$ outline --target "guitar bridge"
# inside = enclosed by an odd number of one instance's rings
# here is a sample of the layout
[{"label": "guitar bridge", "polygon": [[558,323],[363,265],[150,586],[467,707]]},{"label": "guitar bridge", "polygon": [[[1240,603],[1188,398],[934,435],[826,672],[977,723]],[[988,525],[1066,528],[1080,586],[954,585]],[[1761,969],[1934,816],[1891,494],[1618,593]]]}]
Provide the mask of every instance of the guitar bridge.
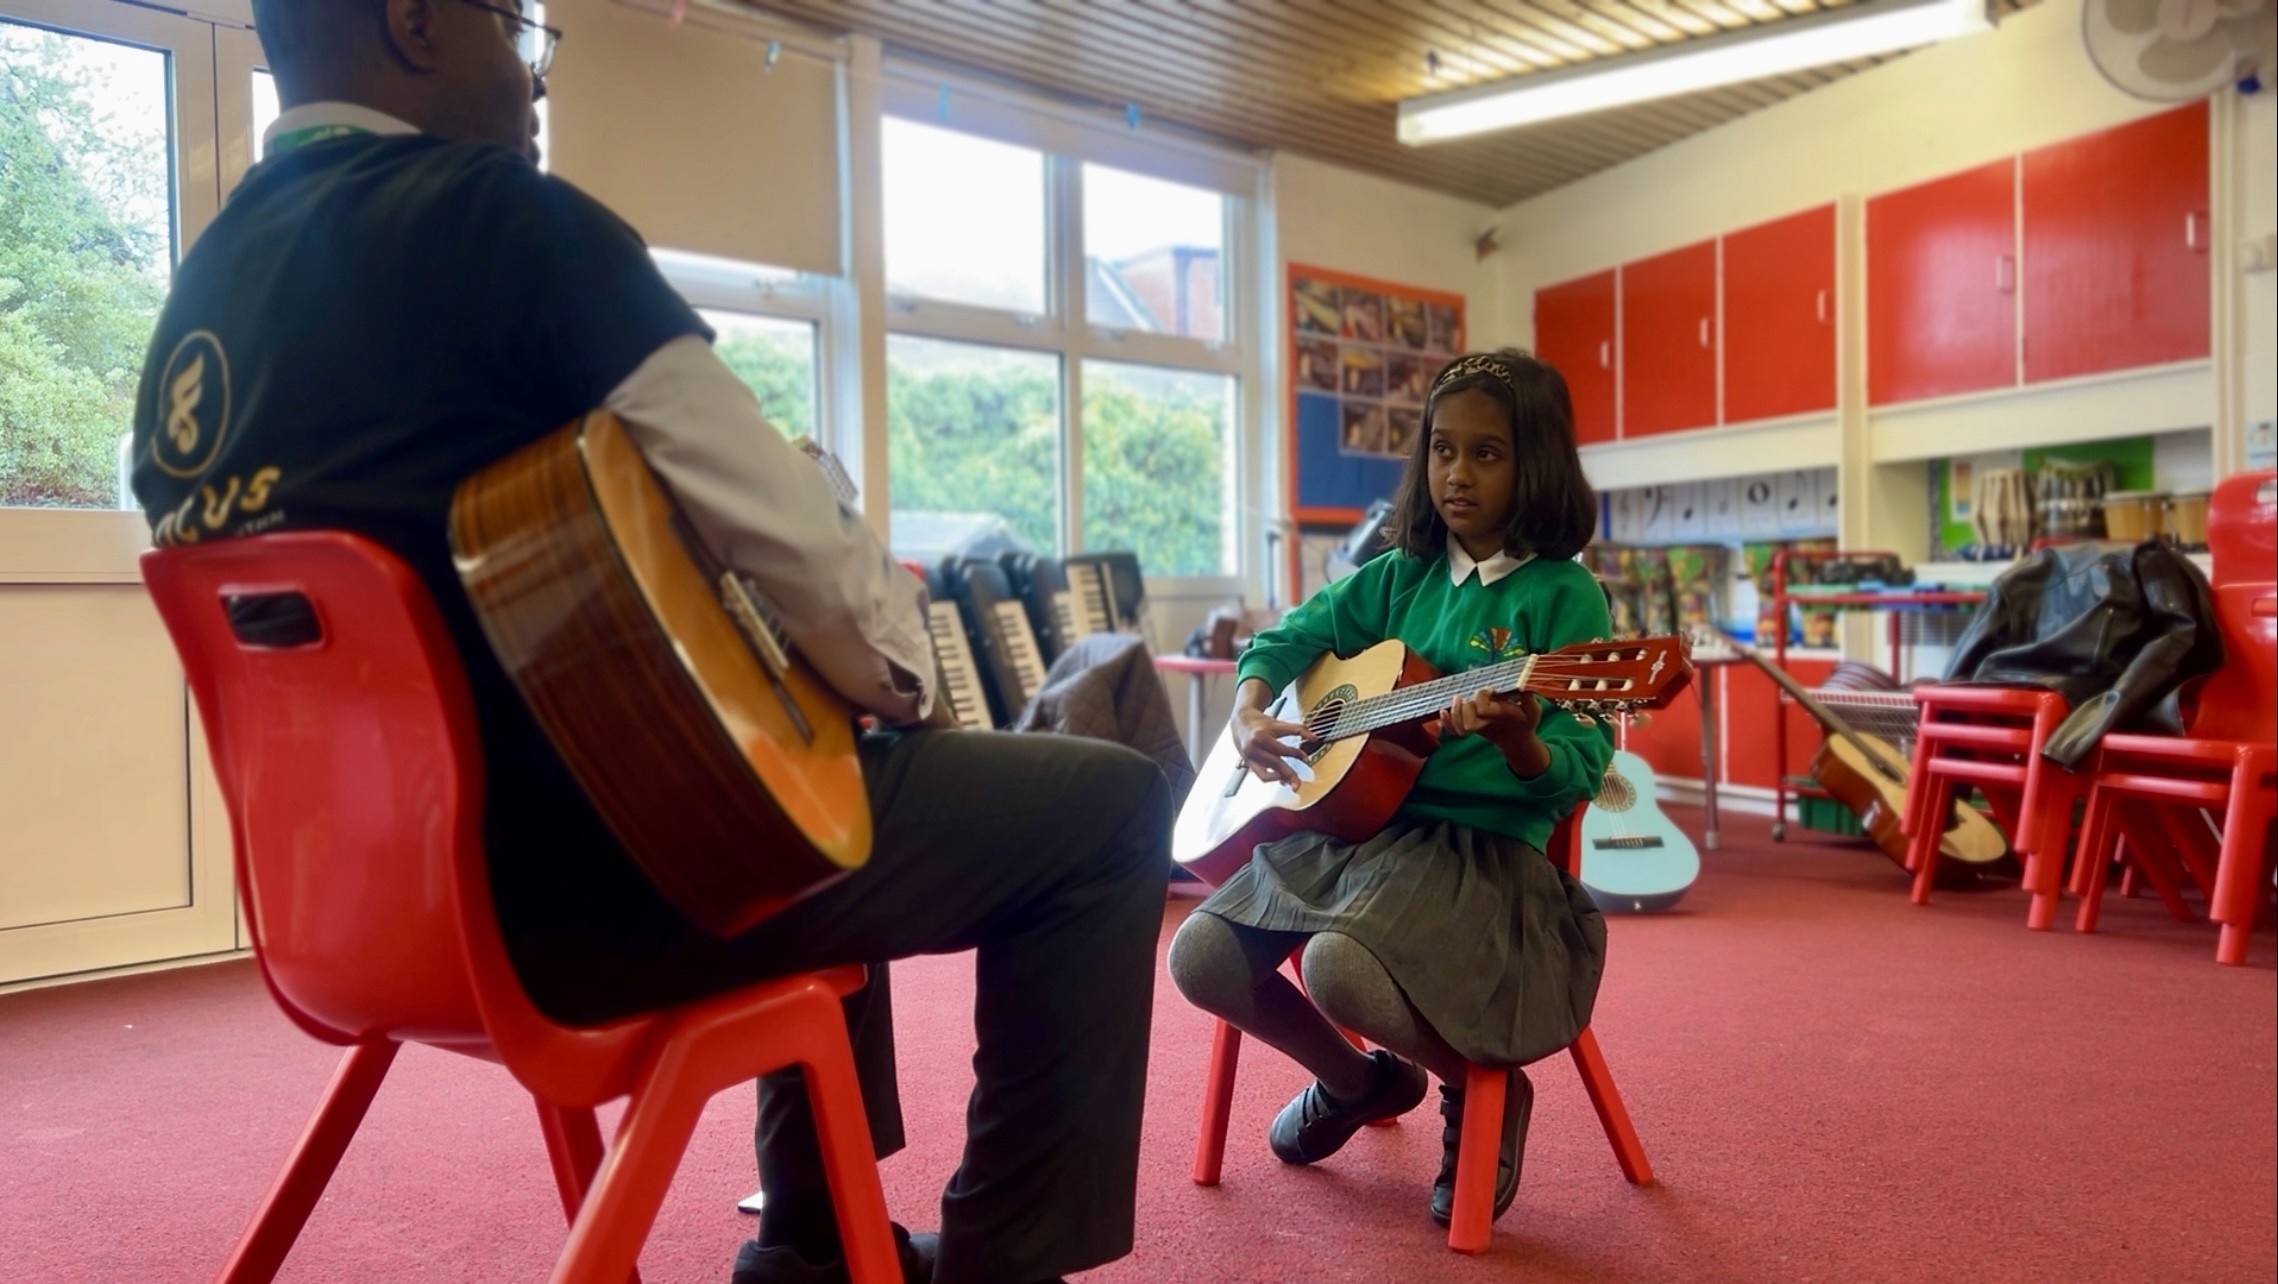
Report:
[{"label": "guitar bridge", "polygon": [[783,640],[778,634],[768,610],[748,583],[730,570],[720,575],[721,598],[723,607],[740,628],[771,677],[779,678],[789,669],[789,657]]}]

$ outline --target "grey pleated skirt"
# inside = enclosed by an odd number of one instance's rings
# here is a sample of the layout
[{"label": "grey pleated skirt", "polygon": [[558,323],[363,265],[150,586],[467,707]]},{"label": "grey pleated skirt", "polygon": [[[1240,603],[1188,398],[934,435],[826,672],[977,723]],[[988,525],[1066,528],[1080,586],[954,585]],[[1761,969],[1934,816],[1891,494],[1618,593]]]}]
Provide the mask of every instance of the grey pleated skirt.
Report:
[{"label": "grey pleated skirt", "polygon": [[1348,934],[1376,955],[1422,1017],[1458,1052],[1481,1065],[1525,1064],[1565,1048],[1588,1024],[1603,968],[1606,936],[1603,918],[1584,890],[1530,845],[1448,822],[1400,819],[1368,841],[1351,845],[1319,834],[1301,833],[1256,849],[1251,861],[1197,907],[1235,924],[1271,931]]}]

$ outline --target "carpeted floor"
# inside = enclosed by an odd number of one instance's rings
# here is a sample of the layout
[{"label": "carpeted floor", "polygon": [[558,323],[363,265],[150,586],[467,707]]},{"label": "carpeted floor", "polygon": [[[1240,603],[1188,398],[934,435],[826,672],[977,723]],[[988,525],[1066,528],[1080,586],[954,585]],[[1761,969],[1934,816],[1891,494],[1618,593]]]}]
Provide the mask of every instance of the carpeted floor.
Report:
[{"label": "carpeted floor", "polygon": [[[1261,1130],[1301,1075],[1262,1050],[1246,1058],[1223,1186],[1202,1191],[1187,1180],[1209,1028],[1165,983],[1158,994],[1137,1252],[1086,1281],[2065,1281],[2251,1281],[2278,1275],[2278,1002],[2267,934],[2244,970],[2214,965],[2211,928],[2173,924],[2155,901],[2109,902],[2101,935],[2027,934],[2014,891],[1945,896],[1926,910],[1908,906],[1898,873],[1876,854],[1835,842],[1769,844],[1762,821],[1738,817],[1680,913],[1618,921],[1596,1028],[1659,1174],[1653,1189],[1625,1185],[1565,1058],[1544,1062],[1524,1188],[1483,1259],[1453,1257],[1423,1211],[1439,1135],[1436,1114],[1366,1133],[1325,1166],[1287,1170],[1267,1155]],[[160,1284],[210,1280],[314,1102],[337,1054],[292,1030],[270,1005],[249,962],[0,996],[0,1281]],[[414,1047],[398,1064],[281,1278],[288,1281],[541,1281],[562,1229],[530,1103],[497,1068]],[[957,1157],[971,1045],[969,956],[902,964],[896,979],[913,1147],[884,1166],[896,1217],[922,1228]],[[720,1280],[751,1223],[731,1206],[753,1186],[749,1095],[729,1093],[707,1115],[642,1262],[651,1284]],[[1194,902],[1174,898],[1165,915],[1166,936]]]}]

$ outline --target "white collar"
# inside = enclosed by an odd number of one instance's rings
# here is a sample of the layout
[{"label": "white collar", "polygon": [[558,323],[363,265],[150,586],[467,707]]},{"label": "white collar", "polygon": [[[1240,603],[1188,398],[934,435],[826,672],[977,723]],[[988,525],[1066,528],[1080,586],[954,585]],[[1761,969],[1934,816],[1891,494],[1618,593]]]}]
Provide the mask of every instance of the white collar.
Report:
[{"label": "white collar", "polygon": [[300,105],[283,111],[263,133],[263,155],[267,155],[271,144],[280,136],[312,128],[341,127],[378,135],[408,135],[420,132],[415,126],[380,111],[345,101],[321,101]]},{"label": "white collar", "polygon": [[1450,577],[1453,584],[1460,587],[1476,572],[1483,587],[1490,586],[1519,569],[1533,559],[1533,552],[1514,558],[1508,551],[1502,551],[1483,561],[1474,559],[1451,534],[1446,543]]}]

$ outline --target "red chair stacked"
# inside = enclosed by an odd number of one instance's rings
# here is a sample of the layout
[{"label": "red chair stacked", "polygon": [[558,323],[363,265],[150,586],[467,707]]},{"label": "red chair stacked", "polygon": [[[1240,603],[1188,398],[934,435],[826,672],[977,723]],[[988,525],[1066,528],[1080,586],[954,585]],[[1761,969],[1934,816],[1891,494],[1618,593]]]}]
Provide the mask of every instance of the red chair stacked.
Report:
[{"label": "red chair stacked", "polygon": [[[1468,1254],[1483,1252],[1490,1238],[1508,1076],[1504,1070],[1473,1065],[1468,1075],[1454,1198],[1448,1240],[1451,1250]],[[1624,1176],[1634,1185],[1649,1185],[1653,1179],[1652,1169],[1591,1029],[1585,1028],[1568,1049]],[[1206,1086],[1202,1125],[1192,1176],[1197,1185],[1216,1186],[1220,1180],[1242,1035],[1237,1027],[1218,1021]],[[1548,846],[1549,857],[1571,876],[1578,875],[1581,857],[1580,810],[1559,825]]]},{"label": "red chair stacked", "polygon": [[[2180,917],[2190,917],[2176,886],[2180,872],[2207,893],[2209,917],[2220,926],[2217,961],[2237,966],[2246,960],[2249,936],[2266,894],[2278,753],[2273,737],[2278,715],[2278,591],[2271,583],[2236,583],[2215,589],[2215,610],[2225,652],[2224,664],[2200,689],[2186,737],[2109,733],[2100,743],[2082,830],[2080,858],[2088,879],[2075,928],[2094,932],[2109,865],[2119,839],[2125,835],[2129,859]],[[2219,840],[2208,832],[2200,810],[2221,815]]]},{"label": "red chair stacked", "polygon": [[2076,806],[2087,790],[2083,778],[2044,761],[2040,752],[2069,711],[2060,694],[2043,688],[1940,684],[1915,689],[1918,719],[1906,813],[1901,826],[1909,840],[1906,868],[1913,873],[1912,902],[1927,904],[1939,859],[1939,837],[1960,785],[1984,791],[2025,867],[2024,886],[2033,895],[2026,922],[2034,930],[2047,930],[2053,923]]},{"label": "red chair stacked", "polygon": [[[315,1038],[349,1047],[312,1121],[219,1278],[234,1284],[272,1280],[320,1195],[403,1042],[418,1042],[501,1063],[532,1094],[571,1231],[551,1278],[557,1284],[624,1284],[704,1105],[719,1090],[791,1064],[804,1066],[854,1281],[878,1284],[901,1280],[840,1002],[863,983],[861,968],[787,977],[670,1010],[579,1029],[559,1025],[537,1011],[518,982],[498,933],[481,841],[481,759],[472,705],[452,641],[421,583],[392,555],[354,536],[309,533],[270,536],[146,554],[143,575],[187,670],[233,826],[238,884],[263,978],[286,1015]],[[322,636],[306,645],[264,647],[239,640],[227,613],[232,598],[298,593],[312,605]],[[631,1100],[605,1161],[593,1107],[623,1095]]]}]

